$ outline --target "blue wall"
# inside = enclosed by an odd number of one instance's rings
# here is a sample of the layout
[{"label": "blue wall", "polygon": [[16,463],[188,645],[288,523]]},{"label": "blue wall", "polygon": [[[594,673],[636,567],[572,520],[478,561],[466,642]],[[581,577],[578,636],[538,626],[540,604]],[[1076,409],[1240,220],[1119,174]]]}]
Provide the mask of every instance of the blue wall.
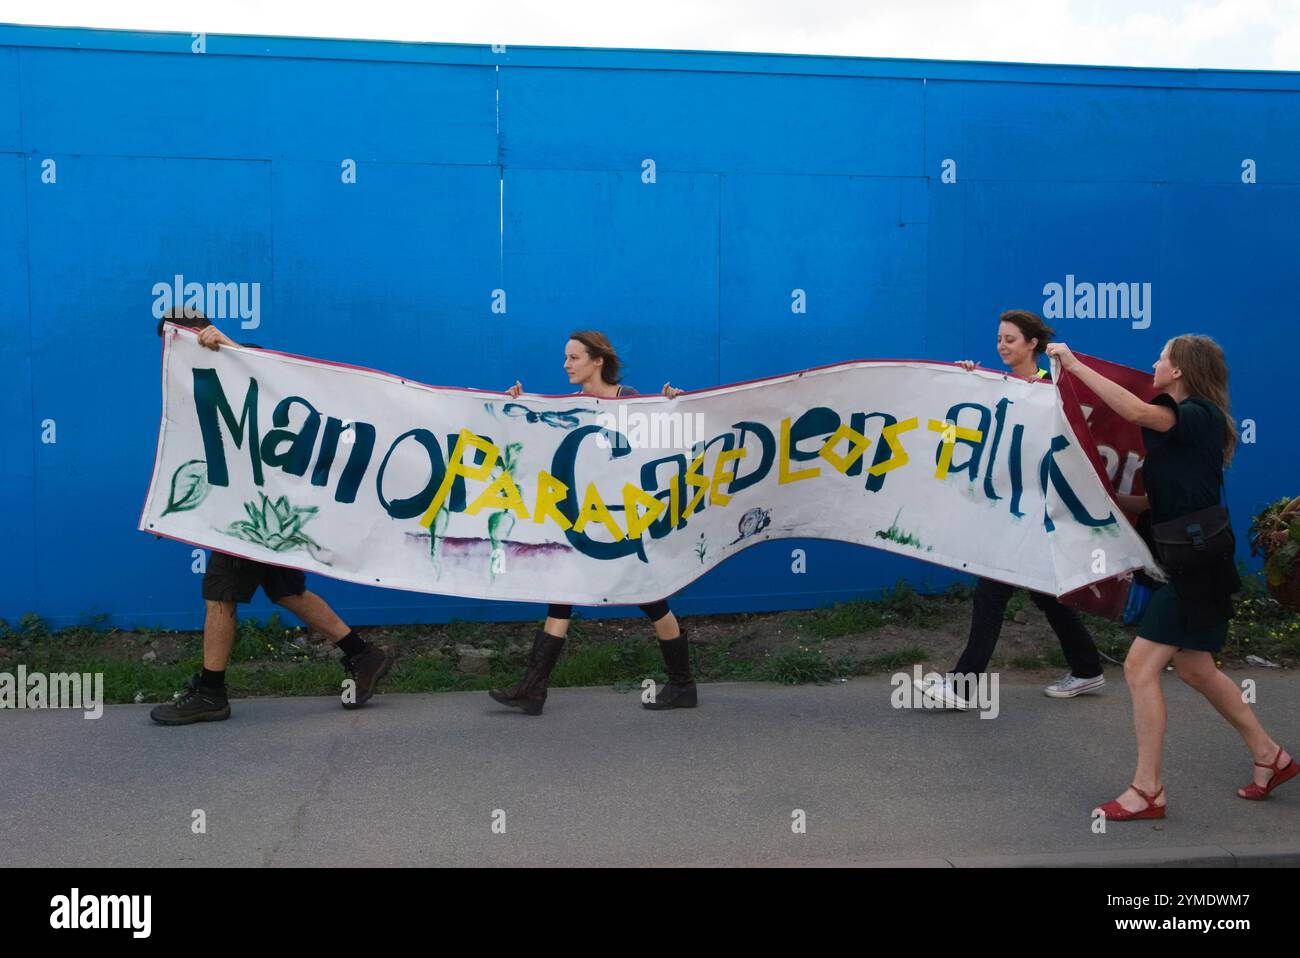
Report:
[{"label": "blue wall", "polygon": [[[61,626],[104,612],[118,625],[198,626],[202,607],[190,548],[135,531],[151,468],[160,406],[153,284],[172,279],[261,284],[260,327],[228,333],[265,346],[390,370],[429,383],[562,391],[561,352],[568,330],[591,325],[608,331],[627,361],[629,383],[649,391],[668,379],[690,389],[864,357],[975,358],[993,367],[996,313],[1015,305],[1041,310],[1047,281],[1152,282],[1154,322],[1144,331],[1123,320],[1060,320],[1058,333],[1078,350],[1147,368],[1169,336],[1190,330],[1216,335],[1230,357],[1236,418],[1256,420],[1258,443],[1243,446],[1228,486],[1240,538],[1255,506],[1296,489],[1294,337],[1300,294],[1300,74],[1126,69],[753,55],[472,46],[207,36],[205,53],[191,53],[191,36],[0,26],[0,489],[8,522],[0,562],[0,617],[36,612]],[[685,591],[674,604],[685,613],[808,607],[878,588],[901,576],[939,586],[954,575],[918,562],[834,543],[784,541],[752,548]],[[535,616],[540,608],[384,591],[315,578],[315,587],[355,624]],[[509,295],[505,323],[489,311],[496,287]],[[791,573],[790,550],[808,550],[808,574]],[[1242,159],[1257,161],[1258,184],[1241,183]],[[794,288],[807,291],[807,314],[790,312]],[[357,161],[357,183],[340,182],[343,159]],[[943,160],[956,160],[957,182],[940,182]],[[645,158],[656,161],[657,183],[640,180]],[[43,161],[55,160],[57,182],[42,183]],[[57,442],[42,442],[44,421],[55,421]]]}]

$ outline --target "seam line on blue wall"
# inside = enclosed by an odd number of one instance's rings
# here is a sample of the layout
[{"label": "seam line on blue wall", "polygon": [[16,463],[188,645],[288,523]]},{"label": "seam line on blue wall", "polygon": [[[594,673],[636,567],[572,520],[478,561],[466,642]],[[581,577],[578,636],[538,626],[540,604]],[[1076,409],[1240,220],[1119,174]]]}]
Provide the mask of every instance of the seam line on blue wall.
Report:
[{"label": "seam line on blue wall", "polygon": [[[929,318],[929,270],[931,259],[930,249],[931,237],[931,224],[933,220],[933,200],[930,176],[930,159],[928,151],[928,80],[923,79],[921,100],[922,110],[922,122],[921,127],[922,137],[921,162],[926,210],[925,235],[925,244],[926,252],[922,267],[924,272],[923,287],[922,315]],[[927,320],[925,338],[922,342],[923,349],[930,349],[929,336],[930,324]],[[905,183],[900,182],[900,198],[905,187]]]},{"label": "seam line on blue wall", "polygon": [[[499,238],[498,261],[498,288],[505,291],[504,266],[504,155],[501,127],[501,73],[499,64],[495,67],[494,80],[495,85],[496,149],[496,162],[498,177],[498,224]],[[494,323],[497,351],[498,368],[501,370],[503,381],[509,374],[506,368],[504,325]]]},{"label": "seam line on blue wall", "polygon": [[[959,245],[961,288],[964,292],[968,287],[966,244],[966,237],[969,220],[969,208],[971,192],[960,178],[959,173],[957,184],[952,184],[960,189],[961,216],[960,231],[957,236]],[[963,354],[967,356],[971,355],[972,349],[968,339],[969,333],[969,325],[965,320],[966,307],[964,304],[959,320],[961,327],[961,340]],[[966,296],[961,299],[966,303]]]},{"label": "seam line on blue wall", "polygon": [[716,245],[716,289],[715,314],[716,334],[715,338],[717,354],[716,359],[716,376],[715,383],[719,384],[723,381],[721,372],[722,360],[721,298],[723,277],[722,250],[722,224],[724,196],[725,173],[719,172],[717,179],[718,189],[717,204],[718,202]]},{"label": "seam line on blue wall", "polygon": [[[275,277],[276,256],[275,231],[275,224],[276,210],[274,202],[275,194],[276,162],[272,160],[266,161],[268,197],[268,237],[269,247],[268,252],[272,297],[272,315],[279,321],[278,306],[275,297],[276,286]],[[277,339],[283,343],[283,329],[281,327],[281,332]]]},{"label": "seam line on blue wall", "polygon": [[499,278],[504,286],[504,161],[501,125],[501,109],[500,68],[498,65],[495,69],[495,129],[496,163],[499,180]]},{"label": "seam line on blue wall", "polygon": [[[28,366],[30,409],[28,426],[32,449],[32,467],[31,471],[32,491],[31,505],[34,512],[37,500],[37,464],[40,451],[35,430],[36,420],[35,386],[36,382],[34,339],[32,327],[31,228],[30,199],[30,173],[26,151],[25,106],[23,91],[23,56],[20,50],[17,59],[17,73],[20,147],[23,151],[21,169],[23,184],[24,208],[25,261],[27,306]],[[37,559],[37,539],[35,533],[35,519],[33,516],[33,534],[31,540],[32,598],[34,612],[39,607],[40,585],[38,577],[40,571]]]},{"label": "seam line on blue wall", "polygon": [[928,136],[928,80],[923,79],[921,100],[922,112],[921,135],[922,142],[921,151],[921,161],[922,175],[928,179],[929,171]]}]

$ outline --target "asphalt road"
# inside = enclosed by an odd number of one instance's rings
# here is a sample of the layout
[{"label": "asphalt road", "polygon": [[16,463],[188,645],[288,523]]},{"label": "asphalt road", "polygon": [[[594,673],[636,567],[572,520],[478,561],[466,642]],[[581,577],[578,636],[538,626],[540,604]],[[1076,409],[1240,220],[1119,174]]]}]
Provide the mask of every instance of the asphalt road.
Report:
[{"label": "asphalt road", "polygon": [[[1165,761],[1170,814],[1164,823],[1110,823],[1106,834],[1093,834],[1089,810],[1129,783],[1134,755],[1127,690],[1115,668],[1103,693],[1064,701],[1046,698],[1037,683],[1002,682],[999,717],[894,709],[888,675],[817,687],[732,684],[701,686],[701,708],[663,713],[642,710],[636,694],[589,688],[553,690],[544,715],[535,719],[497,707],[484,693],[379,696],[363,710],[346,713],[333,698],[235,700],[230,721],[170,729],[151,724],[147,706],[110,706],[97,721],[57,711],[0,711],[0,866],[558,865],[1157,864],[1300,864],[1300,779],[1260,804],[1237,799],[1234,789],[1250,779],[1250,759],[1236,734],[1193,692],[1166,676],[1171,721]],[[1237,675],[1257,680],[1260,717],[1278,740],[1300,750],[1300,676],[1258,669]],[[193,811],[205,812],[206,834],[192,832]],[[796,809],[805,812],[806,833],[792,830]]]}]

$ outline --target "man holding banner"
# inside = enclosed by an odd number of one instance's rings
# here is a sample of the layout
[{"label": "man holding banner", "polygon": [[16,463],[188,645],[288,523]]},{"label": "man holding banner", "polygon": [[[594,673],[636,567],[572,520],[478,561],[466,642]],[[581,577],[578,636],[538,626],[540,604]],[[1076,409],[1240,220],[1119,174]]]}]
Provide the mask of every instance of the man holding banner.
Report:
[{"label": "man holding banner", "polygon": [[[264,563],[214,550],[204,573],[202,592],[206,607],[204,629],[202,670],[174,702],[157,706],[150,713],[154,723],[171,726],[226,720],[231,714],[225,683],[225,672],[236,635],[237,604],[249,601],[260,586],[272,602],[286,609],[338,646],[344,657],[342,664],[351,684],[343,693],[344,709],[360,708],[372,697],[379,682],[391,667],[394,658],[385,650],[363,641],[320,596],[307,590],[303,571]],[[215,351],[222,345],[238,346],[194,308],[168,310],[157,326],[160,337],[167,322],[198,331],[198,344]],[[183,499],[170,505],[181,509],[185,503]]]}]

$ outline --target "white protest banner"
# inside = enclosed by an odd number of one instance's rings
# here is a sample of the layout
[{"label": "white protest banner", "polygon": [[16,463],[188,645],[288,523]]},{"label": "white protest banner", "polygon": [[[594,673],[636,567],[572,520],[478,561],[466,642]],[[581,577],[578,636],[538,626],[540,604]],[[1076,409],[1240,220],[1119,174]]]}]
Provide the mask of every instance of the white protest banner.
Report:
[{"label": "white protest banner", "polygon": [[384,587],[471,597],[594,605],[643,603],[669,596],[740,550],[773,538],[823,538],[879,548],[1057,596],[1140,567],[1161,575],[1149,551],[1109,497],[1052,385],[926,361],[854,361],[665,399],[661,395],[609,400],[580,395],[546,397],[428,386],[388,374],[257,349],[199,347],[195,332],[168,325],[163,356],[164,405],[153,477],[139,525],[142,530],[243,557]]}]

